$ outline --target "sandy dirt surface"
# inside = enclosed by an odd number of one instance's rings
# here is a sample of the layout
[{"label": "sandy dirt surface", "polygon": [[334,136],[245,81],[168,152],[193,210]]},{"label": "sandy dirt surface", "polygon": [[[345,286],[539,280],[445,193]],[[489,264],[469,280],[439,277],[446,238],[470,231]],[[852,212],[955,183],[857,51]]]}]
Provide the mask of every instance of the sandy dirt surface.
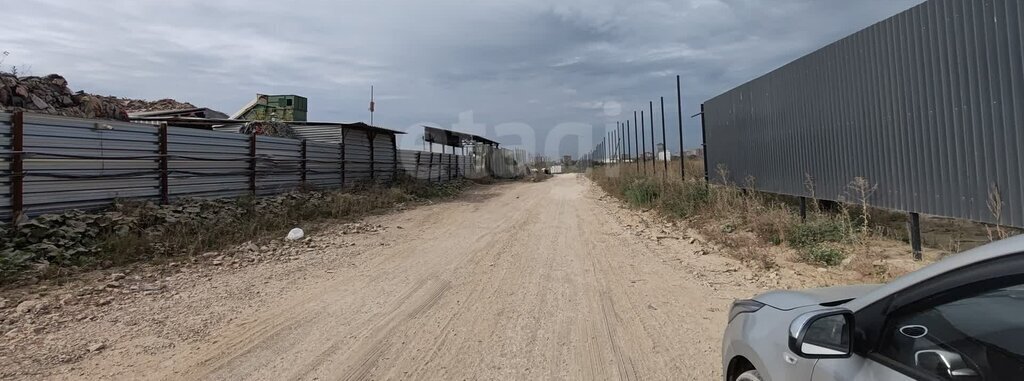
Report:
[{"label": "sandy dirt surface", "polygon": [[[801,275],[791,270],[765,273],[720,255],[691,230],[623,208],[586,179],[573,175],[562,175],[541,183],[507,183],[475,187],[457,200],[366,218],[357,230],[346,224],[323,230],[301,243],[249,248],[192,263],[135,268],[126,274],[97,273],[80,281],[35,291],[44,308],[27,308],[20,317],[34,322],[0,338],[0,375],[13,379],[103,379],[328,380],[441,379],[720,380],[720,342],[730,301],[776,287],[788,287],[786,279]],[[85,284],[95,284],[90,294],[78,291]],[[110,275],[119,283],[110,288]],[[117,297],[104,297],[113,288]]]}]

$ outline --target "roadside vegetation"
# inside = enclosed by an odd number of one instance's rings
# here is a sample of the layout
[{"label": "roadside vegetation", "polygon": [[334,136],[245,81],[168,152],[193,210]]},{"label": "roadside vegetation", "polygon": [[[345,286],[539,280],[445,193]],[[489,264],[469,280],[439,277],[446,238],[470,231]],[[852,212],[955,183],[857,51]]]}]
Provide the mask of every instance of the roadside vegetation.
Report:
[{"label": "roadside vegetation", "polygon": [[196,255],[254,240],[281,238],[292,228],[302,227],[308,235],[324,223],[347,220],[424,200],[452,198],[462,192],[470,183],[462,180],[436,185],[404,177],[390,187],[369,185],[343,191],[306,189],[274,196],[208,200],[202,199],[185,199],[164,206],[146,201],[118,201],[107,210],[90,212],[76,211],[40,216],[15,227],[0,225],[0,285],[31,277],[57,277],[95,268],[104,268],[144,260]]},{"label": "roadside vegetation", "polygon": [[[869,202],[874,186],[865,178],[852,179],[849,188],[849,204],[823,203],[808,199],[806,221],[800,220],[798,199],[743,190],[744,186],[735,184],[724,186],[705,184],[703,163],[698,160],[686,160],[686,179],[679,175],[679,162],[672,162],[667,173],[660,162],[655,175],[647,163],[646,174],[633,163],[594,167],[588,175],[608,193],[636,208],[655,211],[668,218],[691,221],[690,226],[724,248],[728,254],[762,269],[769,270],[779,266],[778,252],[784,253],[781,259],[805,263],[821,268],[842,267],[871,280],[885,281],[912,269],[892,267],[881,253],[881,246],[905,248],[906,258],[911,256],[903,215],[872,208]],[[948,253],[959,252],[963,247],[950,238],[949,244],[941,248]],[[717,168],[715,175],[727,179],[727,168]],[[975,230],[992,231],[990,227],[975,226]]]}]

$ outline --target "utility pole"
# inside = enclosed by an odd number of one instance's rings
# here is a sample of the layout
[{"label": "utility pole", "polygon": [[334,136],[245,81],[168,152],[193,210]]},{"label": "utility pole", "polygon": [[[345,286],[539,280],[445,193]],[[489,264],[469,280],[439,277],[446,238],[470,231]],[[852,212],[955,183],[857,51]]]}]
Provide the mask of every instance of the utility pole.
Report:
[{"label": "utility pole", "polygon": [[374,94],[374,87],[375,86],[371,85],[371,98],[369,107],[370,115],[370,125],[374,127],[374,113],[375,109]]}]

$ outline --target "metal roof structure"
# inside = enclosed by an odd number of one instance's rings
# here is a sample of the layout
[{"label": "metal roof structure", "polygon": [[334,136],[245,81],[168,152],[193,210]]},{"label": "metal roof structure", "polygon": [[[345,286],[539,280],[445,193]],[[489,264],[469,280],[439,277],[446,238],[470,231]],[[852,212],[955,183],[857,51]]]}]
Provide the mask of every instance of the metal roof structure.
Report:
[{"label": "metal roof structure", "polygon": [[228,119],[228,115],[218,111],[203,107],[195,107],[197,108],[192,108],[165,110],[159,110],[129,113],[129,118],[171,117],[173,116],[182,117],[211,118],[209,119]]},{"label": "metal roof structure", "polygon": [[498,147],[500,143],[480,136],[427,126],[423,126],[425,130],[424,136],[424,140],[430,143],[440,144],[455,147],[462,147],[465,143],[470,142],[481,143]]}]

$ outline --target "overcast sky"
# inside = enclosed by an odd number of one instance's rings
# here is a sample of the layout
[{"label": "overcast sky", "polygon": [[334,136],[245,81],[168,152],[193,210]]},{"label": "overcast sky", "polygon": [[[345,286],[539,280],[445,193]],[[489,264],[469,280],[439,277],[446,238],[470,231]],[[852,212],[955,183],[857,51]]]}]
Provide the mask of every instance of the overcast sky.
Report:
[{"label": "overcast sky", "polygon": [[918,0],[711,0],[644,1],[632,0],[371,1],[135,0],[78,1],[58,0],[0,0],[5,16],[0,49],[11,52],[4,65],[22,65],[36,75],[65,74],[73,89],[99,94],[148,99],[172,98],[232,113],[259,93],[308,96],[311,121],[367,121],[370,84],[376,86],[376,125],[411,132],[400,144],[414,148],[423,123],[473,132],[550,155],[579,153],[579,141],[599,140],[619,120],[632,119],[632,110],[647,109],[647,102],[665,96],[670,148],[678,151],[675,111],[675,74],[682,75],[686,147],[700,145],[700,119],[688,119],[705,100],[852,33],[922,2]]}]

